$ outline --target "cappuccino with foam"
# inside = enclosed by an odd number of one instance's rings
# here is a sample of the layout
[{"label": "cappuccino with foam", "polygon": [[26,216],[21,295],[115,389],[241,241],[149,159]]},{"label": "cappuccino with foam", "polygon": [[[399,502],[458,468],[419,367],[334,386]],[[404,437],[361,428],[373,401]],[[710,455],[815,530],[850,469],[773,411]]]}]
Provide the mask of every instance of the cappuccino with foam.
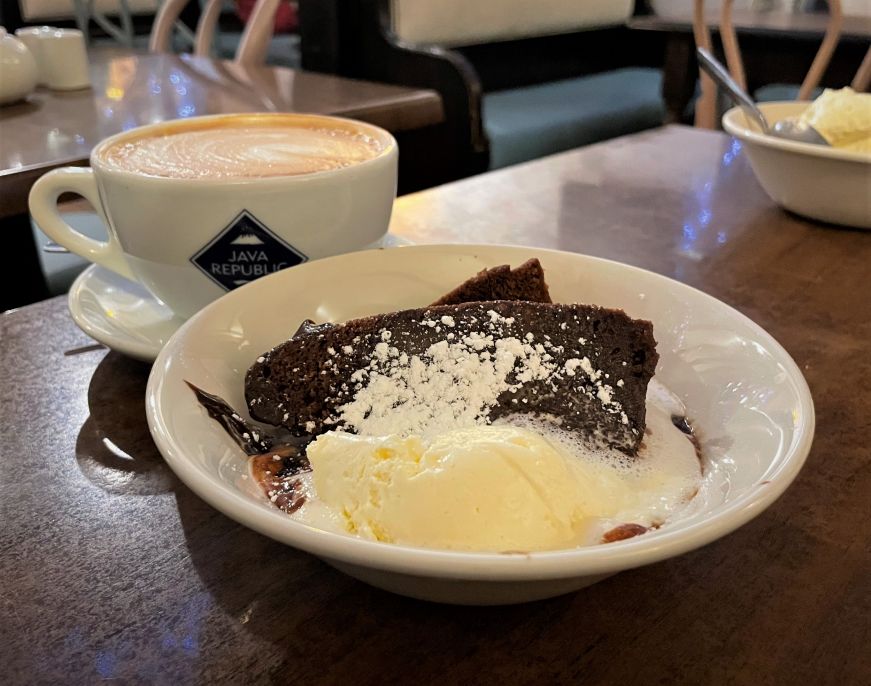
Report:
[{"label": "cappuccino with foam", "polygon": [[332,122],[326,127],[324,121],[295,116],[281,117],[237,116],[212,122],[191,122],[190,127],[175,125],[164,130],[158,129],[145,136],[124,138],[101,151],[102,162],[113,169],[152,176],[186,179],[210,178],[227,179],[241,179],[310,174],[342,168],[372,159],[382,152],[383,144],[352,123]]}]

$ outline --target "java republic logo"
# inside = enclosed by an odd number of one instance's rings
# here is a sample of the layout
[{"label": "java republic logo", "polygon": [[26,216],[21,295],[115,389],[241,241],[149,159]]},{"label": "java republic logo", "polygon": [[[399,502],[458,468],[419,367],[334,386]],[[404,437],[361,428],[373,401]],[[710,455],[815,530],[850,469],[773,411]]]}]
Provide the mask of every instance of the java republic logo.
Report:
[{"label": "java republic logo", "polygon": [[307,257],[277,236],[247,211],[242,211],[223,231],[191,258],[192,262],[217,284],[228,291],[260,277],[306,261]]}]

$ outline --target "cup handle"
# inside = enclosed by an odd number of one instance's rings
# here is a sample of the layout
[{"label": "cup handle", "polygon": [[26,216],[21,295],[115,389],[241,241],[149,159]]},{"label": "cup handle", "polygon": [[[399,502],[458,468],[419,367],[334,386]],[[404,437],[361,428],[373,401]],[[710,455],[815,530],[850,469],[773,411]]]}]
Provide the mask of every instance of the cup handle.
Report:
[{"label": "cup handle", "polygon": [[[29,194],[29,207],[31,215],[40,229],[53,240],[67,249],[128,279],[137,281],[131,270],[118,241],[108,223],[101,201],[94,173],[91,168],[68,167],[54,170],[44,175],[36,181]],[[108,240],[104,242],[90,238],[77,231],[66,222],[58,211],[57,202],[60,195],[67,192],[78,194],[88,200],[94,207],[107,228]]]}]

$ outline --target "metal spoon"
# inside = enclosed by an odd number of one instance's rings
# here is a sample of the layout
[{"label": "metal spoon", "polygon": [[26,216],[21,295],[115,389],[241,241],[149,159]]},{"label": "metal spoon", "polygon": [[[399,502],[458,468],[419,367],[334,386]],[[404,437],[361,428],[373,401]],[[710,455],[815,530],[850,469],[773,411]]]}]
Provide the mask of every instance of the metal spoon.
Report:
[{"label": "metal spoon", "polygon": [[799,142],[829,146],[830,145],[816,129],[806,123],[792,119],[786,119],[776,122],[772,127],[768,122],[765,116],[752,99],[734,80],[724,66],[704,48],[697,48],[697,54],[700,66],[718,85],[722,87],[733,101],[742,108],[746,115],[756,122],[764,134]]},{"label": "metal spoon", "polygon": [[66,248],[52,241],[48,241],[43,247],[43,251],[46,253],[69,253],[70,251]]}]

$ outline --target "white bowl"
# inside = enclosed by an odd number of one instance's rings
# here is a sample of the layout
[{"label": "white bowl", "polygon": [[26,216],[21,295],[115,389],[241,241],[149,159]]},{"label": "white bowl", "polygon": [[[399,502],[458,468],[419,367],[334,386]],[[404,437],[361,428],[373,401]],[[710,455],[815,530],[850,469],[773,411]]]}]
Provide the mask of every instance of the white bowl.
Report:
[{"label": "white bowl", "polygon": [[[785,490],[798,472],[811,446],[815,414],[808,387],[792,359],[768,333],[732,308],[695,289],[656,274],[614,262],[576,254],[520,247],[465,246],[416,246],[348,254],[304,264],[261,279],[223,296],[189,320],[169,341],[156,360],[148,383],[146,405],[151,433],[170,467],[190,488],[217,509],[254,530],[315,555],[356,578],[397,593],[435,601],[470,604],[496,604],[529,601],[573,591],[620,571],[662,560],[708,544],[758,515]],[[186,379],[244,411],[243,376],[259,354],[286,339],[304,318],[331,321],[426,304],[486,266],[516,264],[534,256],[542,261],[555,300],[624,308],[631,315],[653,320],[660,356],[656,377],[683,399],[701,438],[705,464],[704,485],[682,518],[632,540],[578,549],[527,554],[460,553],[391,545],[318,530],[298,522],[269,504],[246,478],[246,458],[218,424],[206,415],[185,383]]]},{"label": "white bowl", "polygon": [[[737,107],[726,112],[722,120],[724,129],[743,143],[757,179],[772,200],[782,206],[801,215],[823,221],[864,229],[871,229],[871,154],[840,150],[826,146],[795,142],[763,134],[755,123],[748,120],[742,110]],[[774,102],[758,104],[768,121],[772,122],[799,115],[808,107],[809,102]]]}]

